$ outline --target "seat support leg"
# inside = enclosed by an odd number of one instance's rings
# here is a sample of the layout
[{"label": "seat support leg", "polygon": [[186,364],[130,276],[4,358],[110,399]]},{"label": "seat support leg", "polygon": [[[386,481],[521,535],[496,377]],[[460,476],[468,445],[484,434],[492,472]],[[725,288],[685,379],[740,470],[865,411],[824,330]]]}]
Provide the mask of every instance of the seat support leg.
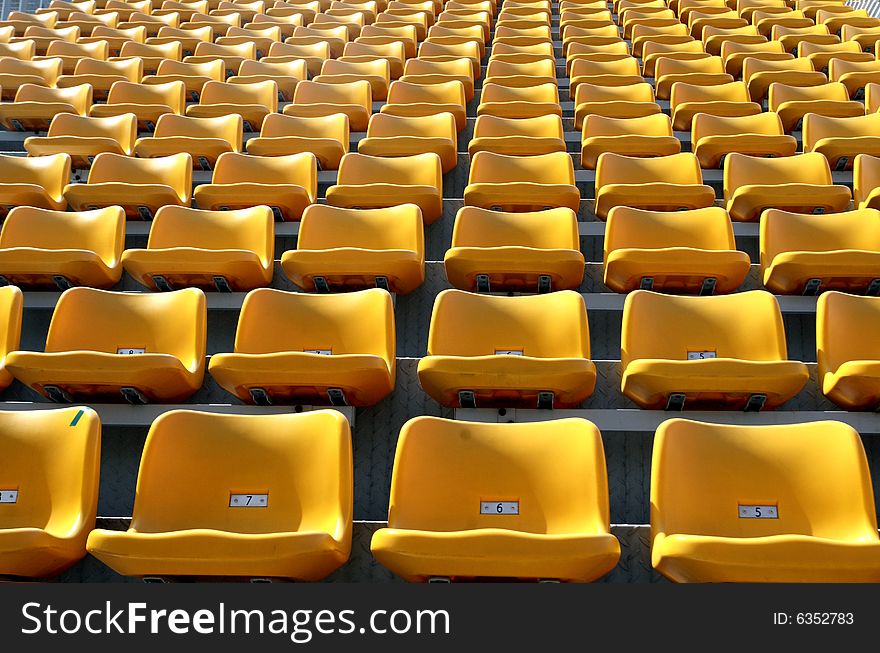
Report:
[{"label": "seat support leg", "polygon": [[543,410],[552,410],[554,405],[555,396],[553,392],[549,391],[539,391],[537,398],[537,408]]},{"label": "seat support leg", "polygon": [[744,412],[759,412],[764,407],[766,400],[766,395],[760,394],[752,394],[749,398],[744,408]]},{"label": "seat support leg", "polygon": [[349,405],[342,390],[338,388],[329,388],[327,391],[328,397],[332,406],[340,407]]},{"label": "seat support leg", "polygon": [[643,290],[649,290],[647,291],[653,290],[654,278],[652,277],[642,277],[640,281],[640,289]]},{"label": "seat support leg", "polygon": [[148,403],[148,401],[145,395],[137,389],[132,387],[124,387],[119,390],[121,394],[129,404],[136,405],[144,405]]},{"label": "seat support leg", "polygon": [[700,296],[710,296],[714,294],[717,282],[717,278],[709,277],[704,279],[699,293]]},{"label": "seat support leg", "polygon": [[552,288],[552,280],[550,275],[539,275],[538,280],[538,293],[543,294],[551,292]]},{"label": "seat support leg", "polygon": [[313,277],[313,281],[316,291],[320,293],[329,293],[330,289],[325,277],[321,276]]},{"label": "seat support leg", "polygon": [[155,285],[160,292],[169,292],[173,290],[171,285],[163,275],[153,275],[152,280]]},{"label": "seat support leg", "polygon": [[232,289],[227,279],[221,275],[214,275],[213,278],[213,282],[217,291],[227,293],[231,293]]},{"label": "seat support leg", "polygon": [[479,293],[486,293],[490,292],[490,282],[489,275],[485,274],[477,274],[476,277],[476,291]]},{"label": "seat support leg", "polygon": [[819,289],[821,285],[821,280],[817,278],[813,278],[808,280],[805,284],[803,292],[803,296],[814,296],[818,294]]},{"label": "seat support leg", "polygon": [[58,403],[72,403],[73,399],[71,395],[57,385],[44,385],[43,387],[44,391],[51,401]]},{"label": "seat support leg", "polygon": [[684,393],[671,393],[668,397],[665,409],[667,411],[683,411],[686,397]]},{"label": "seat support leg", "polygon": [[265,389],[261,388],[250,388],[249,393],[254,404],[264,406],[268,406],[272,404],[271,400],[268,394]]},{"label": "seat support leg", "polygon": [[469,390],[461,390],[458,392],[459,404],[461,408],[476,408],[475,393]]},{"label": "seat support leg", "polygon": [[880,278],[872,280],[869,285],[866,291],[866,295],[871,296],[876,296],[880,295]]}]

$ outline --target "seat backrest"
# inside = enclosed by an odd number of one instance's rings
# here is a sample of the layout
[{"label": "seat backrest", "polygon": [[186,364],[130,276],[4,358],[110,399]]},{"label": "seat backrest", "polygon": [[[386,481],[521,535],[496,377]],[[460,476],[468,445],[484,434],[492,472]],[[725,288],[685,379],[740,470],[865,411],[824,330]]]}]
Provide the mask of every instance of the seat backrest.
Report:
[{"label": "seat backrest", "polygon": [[370,83],[365,79],[342,84],[324,83],[309,81],[304,81],[297,84],[294,93],[293,104],[312,104],[317,103],[358,105],[365,107],[368,111],[372,111],[372,92]]},{"label": "seat backrest", "polygon": [[98,155],[93,162],[89,173],[88,184],[113,183],[129,184],[135,186],[139,184],[154,184],[165,185],[175,190],[180,198],[187,201],[191,194],[192,180],[192,159],[188,153],[180,153],[168,156],[146,159],[130,157],[105,152]]},{"label": "seat backrest", "polygon": [[571,67],[571,77],[587,77],[597,75],[640,75],[640,71],[638,60],[634,57],[628,57],[607,61],[600,61],[585,59],[575,59]]},{"label": "seat backrest", "polygon": [[739,102],[750,102],[750,97],[747,87],[741,80],[722,84],[705,86],[680,82],[673,84],[670,93],[670,106],[674,108],[681,104],[688,102],[709,102],[716,101]]},{"label": "seat backrest", "polygon": [[266,62],[250,60],[244,60],[239,70],[239,76],[243,77],[263,75],[281,77],[292,77],[301,80],[305,80],[308,74],[305,60],[293,60],[286,62]]},{"label": "seat backrest", "polygon": [[793,213],[777,209],[768,209],[762,214],[760,228],[761,261],[763,266],[769,266],[777,255],[786,252],[820,252],[840,250],[857,250],[873,252],[880,252],[880,211],[868,208],[846,212],[820,215]]},{"label": "seat backrest", "polygon": [[256,46],[253,42],[237,44],[232,44],[220,45],[215,43],[205,42],[201,42],[196,45],[194,56],[241,57],[248,59],[256,59]]},{"label": "seat backrest", "polygon": [[720,207],[711,207],[682,211],[651,211],[616,205],[608,214],[604,243],[604,257],[606,261],[612,251],[624,249],[645,249],[650,250],[677,247],[686,247],[709,250],[735,250],[736,246],[731,221],[726,211]]},{"label": "seat backrest", "polygon": [[368,126],[367,133],[367,138],[385,138],[398,136],[432,138],[445,138],[457,143],[456,123],[453,115],[449,113],[441,113],[425,116],[395,116],[390,114],[376,113],[371,116]]},{"label": "seat backrest", "polygon": [[457,80],[435,84],[418,84],[401,81],[393,81],[389,88],[387,104],[412,104],[416,103],[435,104],[455,104],[464,107],[466,102],[465,91],[462,82]]},{"label": "seat backrest", "polygon": [[377,59],[366,61],[346,61],[334,59],[325,60],[322,65],[321,76],[342,75],[348,75],[364,77],[373,76],[383,78],[388,84],[391,75],[389,61],[386,59],[377,58]]},{"label": "seat backrest", "polygon": [[166,59],[180,60],[182,56],[182,47],[179,42],[157,43],[146,44],[129,41],[122,44],[120,51],[120,57],[159,57]]},{"label": "seat backrest", "polygon": [[516,213],[495,211],[471,206],[459,208],[453,230],[451,247],[528,247],[542,249],[558,249],[579,250],[579,240],[576,214],[571,209],[562,207],[533,212]]},{"label": "seat backrest", "polygon": [[776,135],[780,136],[784,134],[781,120],[775,112],[763,112],[758,114],[742,116],[718,116],[706,113],[698,113],[694,116],[692,124],[692,142],[696,144],[702,138],[710,136],[735,136],[747,134],[770,135]]},{"label": "seat backrest", "polygon": [[0,287],[0,361],[4,361],[7,354],[20,348],[20,341],[23,305],[23,295],[20,289],[15,286]]},{"label": "seat backrest", "polygon": [[811,151],[825,138],[841,138],[880,137],[880,114],[869,114],[862,116],[843,117],[829,116],[813,113],[808,113],[804,116],[802,137],[804,150]]},{"label": "seat backrest", "polygon": [[140,82],[143,76],[143,62],[141,58],[122,59],[114,61],[106,61],[90,58],[83,58],[78,61],[75,68],[75,75],[97,75],[120,76],[125,77],[128,81],[137,83]]},{"label": "seat backrest", "polygon": [[32,184],[42,187],[51,197],[60,197],[70,180],[71,160],[69,155],[65,153],[54,154],[54,155],[35,157],[23,157],[4,155],[0,155],[0,181],[4,184]]},{"label": "seat backrest", "polygon": [[178,359],[191,372],[204,366],[206,329],[206,300],[202,290],[191,288],[163,293],[136,293],[114,292],[76,286],[62,293],[55,308],[49,328],[46,343],[45,352],[94,351],[115,354],[124,349],[144,349],[147,354],[168,354]]},{"label": "seat backrest", "polygon": [[[750,426],[709,424],[673,418],[660,425],[654,439],[651,479],[651,514],[652,534],[690,534],[723,537],[748,538],[795,534],[865,543],[878,541],[877,527],[870,474],[859,434],[845,423],[828,421],[799,424]],[[741,506],[776,506],[777,518],[739,518],[740,510],[753,515],[756,509]]]},{"label": "seat backrest", "polygon": [[608,184],[639,184],[660,182],[674,184],[702,184],[702,175],[698,160],[693,153],[688,152],[658,157],[632,157],[604,151],[597,160],[595,184],[597,190]]},{"label": "seat backrest", "polygon": [[532,63],[514,63],[496,60],[490,60],[486,73],[486,77],[495,76],[527,75],[537,77],[548,77],[555,78],[556,74],[555,65],[555,60],[542,59]]},{"label": "seat backrest", "polygon": [[589,332],[584,301],[581,295],[573,291],[563,291],[539,295],[509,297],[473,294],[457,290],[445,290],[437,296],[434,304],[428,338],[428,355],[457,356],[490,356],[499,351],[522,351],[524,356],[540,358],[590,358]]},{"label": "seat backrest", "polygon": [[273,43],[270,47],[269,56],[273,57],[286,56],[292,56],[315,57],[322,59],[330,59],[330,44],[325,41],[320,41],[315,43],[307,44]]},{"label": "seat backrest", "polygon": [[265,107],[271,112],[277,111],[278,97],[278,90],[276,82],[269,80],[245,84],[234,84],[212,81],[207,82],[203,87],[200,96],[200,104],[204,105],[219,104],[246,105],[260,105]]},{"label": "seat backrest", "polygon": [[[601,436],[595,425],[584,419],[571,418],[539,423],[484,424],[429,417],[416,417],[405,424],[399,437],[392,476],[388,527],[440,532],[479,529],[502,529],[541,534],[601,533],[610,530],[606,465]],[[498,514],[496,504],[503,501],[518,502],[518,514]]]},{"label": "seat backrest", "polygon": [[108,267],[115,267],[120,259],[124,247],[125,227],[125,215],[122,208],[113,206],[95,210],[76,212],[55,211],[31,207],[15,207],[9,213],[0,231],[0,248],[28,247],[55,250],[86,250],[96,253]]},{"label": "seat backrest", "polygon": [[215,138],[225,140],[237,151],[241,151],[242,137],[242,118],[240,114],[230,114],[219,116],[201,118],[171,114],[162,114],[157,121],[155,129],[155,137]]},{"label": "seat backrest", "polygon": [[85,115],[92,104],[93,93],[91,85],[85,84],[64,88],[51,88],[34,84],[24,84],[16,91],[15,103],[29,102],[46,103],[65,103],[73,107],[77,114]]},{"label": "seat backrest", "polygon": [[167,106],[176,114],[183,114],[186,104],[185,94],[186,86],[182,80],[175,80],[166,83],[150,85],[119,81],[112,85],[109,92],[107,103],[112,104],[161,105]]},{"label": "seat backrest", "polygon": [[42,529],[59,538],[82,537],[93,528],[97,509],[101,442],[101,422],[96,412],[88,407],[73,406],[49,410],[0,412],[0,448],[4,452],[0,464],[0,492],[17,491],[16,502],[0,504],[0,530],[25,528]]},{"label": "seat backrest", "polygon": [[814,68],[809,60],[804,58],[795,58],[777,61],[771,60],[765,60],[752,57],[747,57],[743,62],[743,80],[748,82],[753,75],[763,72],[814,72]]},{"label": "seat backrest", "polygon": [[446,75],[473,78],[473,66],[471,60],[464,57],[440,61],[413,58],[408,60],[405,65],[404,74],[409,76],[416,75]]},{"label": "seat backrest", "polygon": [[823,100],[844,102],[849,101],[849,94],[845,85],[839,82],[831,82],[824,84],[804,87],[787,85],[775,82],[769,86],[768,103],[770,111],[777,111],[782,103],[793,101],[806,101]]},{"label": "seat backrest", "polygon": [[626,297],[624,308],[621,347],[621,363],[624,369],[631,361],[642,359],[688,360],[689,352],[715,352],[717,358],[728,358],[756,361],[778,361],[788,359],[782,316],[775,297],[766,291],[755,290],[729,295],[707,296],[671,296],[637,289]]},{"label": "seat backrest", "polygon": [[670,118],[666,114],[658,113],[646,116],[630,118],[616,118],[593,114],[587,115],[584,120],[582,133],[584,138],[615,136],[673,136],[672,124]]},{"label": "seat backrest", "polygon": [[221,58],[200,63],[186,62],[182,62],[171,60],[164,60],[160,62],[157,71],[157,76],[170,75],[203,77],[222,82],[225,78],[225,67]]},{"label": "seat backrest", "polygon": [[48,137],[61,136],[68,136],[102,138],[109,138],[117,142],[124,151],[130,152],[137,137],[137,117],[133,114],[129,113],[108,117],[88,117],[65,113],[55,115],[51,122],[47,133]]},{"label": "seat backrest", "polygon": [[442,173],[440,157],[432,152],[408,156],[389,158],[349,153],[344,155],[340,163],[338,175],[338,184],[352,185],[378,183],[389,184],[430,186],[442,190]]},{"label": "seat backrest", "polygon": [[750,184],[769,185],[792,183],[826,185],[832,184],[831,173],[827,159],[823,154],[812,152],[788,157],[770,158],[750,156],[738,153],[731,153],[726,157],[724,169],[724,193],[725,199],[729,198],[737,188]]},{"label": "seat backrest", "polygon": [[563,184],[574,185],[575,181],[572,158],[565,152],[555,152],[541,155],[527,156],[510,156],[481,150],[472,157],[468,184],[489,183],[528,182],[539,184]]},{"label": "seat backrest", "polygon": [[832,291],[821,294],[817,303],[817,330],[816,334],[818,370],[820,383],[825,374],[837,371],[840,366],[849,361],[873,361],[880,360],[880,340],[869,335],[875,333],[880,323],[880,298],[865,296],[858,296]]},{"label": "seat backrest", "polygon": [[303,212],[297,244],[298,250],[322,250],[336,248],[361,248],[371,250],[408,250],[424,256],[424,237],[421,211],[416,205],[406,204],[380,209],[348,209],[313,203]]},{"label": "seat backrest", "polygon": [[650,83],[639,83],[617,86],[606,86],[584,83],[577,86],[575,100],[575,105],[591,102],[613,102],[617,101],[653,103],[655,99],[653,87]]},{"label": "seat backrest", "polygon": [[317,161],[313,153],[307,152],[282,156],[258,156],[241,154],[237,152],[225,152],[218,157],[213,174],[212,183],[217,184],[251,183],[256,184],[289,184],[303,187],[312,198],[317,196]]},{"label": "seat backrest", "polygon": [[307,138],[329,138],[339,141],[347,151],[349,142],[349,123],[347,115],[342,113],[331,114],[326,116],[304,117],[274,113],[268,115],[263,122],[260,136],[264,138],[270,138],[292,136]]},{"label": "seat backrest", "polygon": [[500,138],[510,136],[522,136],[540,138],[553,138],[564,139],[564,133],[562,120],[558,115],[549,114],[530,118],[515,119],[486,115],[477,117],[474,128],[474,138]]},{"label": "seat backrest", "polygon": [[[147,436],[140,465],[131,528],[143,533],[164,532],[186,529],[215,529],[238,533],[309,532],[330,533],[338,542],[350,538],[352,515],[352,461],[350,428],[344,416],[331,410],[271,415],[225,415],[179,410],[165,413],[154,421]],[[268,494],[266,506],[253,509],[231,506],[236,494],[248,496]]]},{"label": "seat backrest", "polygon": [[101,60],[105,60],[109,54],[109,47],[107,41],[98,41],[91,43],[72,43],[65,41],[51,41],[47,47],[46,56],[65,56],[86,57]]},{"label": "seat backrest", "polygon": [[211,250],[241,250],[253,252],[258,256],[263,267],[269,265],[274,258],[274,218],[269,206],[257,206],[245,209],[221,211],[202,210],[170,205],[161,207],[156,213],[151,228],[147,249],[164,249],[180,247],[201,248]]},{"label": "seat backrest", "polygon": [[27,75],[41,77],[48,85],[54,85],[62,72],[63,60],[56,57],[46,59],[31,61],[24,61],[11,57],[0,57],[0,74],[4,74]]},{"label": "seat backrest", "polygon": [[697,59],[689,59],[685,60],[666,57],[662,57],[656,62],[655,69],[655,77],[659,79],[665,75],[679,75],[693,73],[702,73],[721,74],[725,72],[723,60],[720,56],[708,56]]}]

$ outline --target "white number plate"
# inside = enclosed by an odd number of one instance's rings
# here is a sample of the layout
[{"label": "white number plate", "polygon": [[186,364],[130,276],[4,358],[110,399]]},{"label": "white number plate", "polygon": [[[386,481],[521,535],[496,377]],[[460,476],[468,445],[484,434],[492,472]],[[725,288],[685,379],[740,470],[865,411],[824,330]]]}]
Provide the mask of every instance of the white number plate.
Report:
[{"label": "white number plate", "polygon": [[146,351],[145,348],[134,348],[122,347],[117,349],[117,354],[130,355],[145,354]]},{"label": "white number plate", "polygon": [[778,507],[775,505],[744,505],[740,504],[738,507],[739,518],[748,519],[778,519]]},{"label": "white number plate", "polygon": [[328,349],[308,349],[303,352],[308,353],[328,356],[332,355],[332,350]]},{"label": "white number plate", "polygon": [[480,501],[480,514],[513,515],[519,515],[519,501]]},{"label": "white number plate", "polygon": [[229,507],[242,508],[264,508],[268,506],[268,494],[230,494]]},{"label": "white number plate", "polygon": [[495,355],[506,355],[519,356],[523,356],[523,350],[501,349],[503,350],[495,350]]},{"label": "white number plate", "polygon": [[716,351],[687,351],[687,359],[689,360],[712,359],[716,358]]},{"label": "white number plate", "polygon": [[0,490],[0,504],[12,504],[17,503],[18,495],[18,490]]}]

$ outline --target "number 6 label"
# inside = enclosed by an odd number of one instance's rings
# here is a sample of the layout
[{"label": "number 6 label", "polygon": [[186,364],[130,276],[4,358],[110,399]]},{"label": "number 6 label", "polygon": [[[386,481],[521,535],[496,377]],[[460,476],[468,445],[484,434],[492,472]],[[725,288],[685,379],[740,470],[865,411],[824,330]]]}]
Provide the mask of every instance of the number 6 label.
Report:
[{"label": "number 6 label", "polygon": [[480,514],[511,515],[519,515],[519,501],[480,501]]}]

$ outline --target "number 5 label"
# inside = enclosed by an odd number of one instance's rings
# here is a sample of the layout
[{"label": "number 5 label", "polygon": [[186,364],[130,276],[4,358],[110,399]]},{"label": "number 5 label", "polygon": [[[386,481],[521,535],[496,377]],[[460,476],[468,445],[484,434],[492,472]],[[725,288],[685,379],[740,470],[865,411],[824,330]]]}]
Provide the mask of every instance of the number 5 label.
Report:
[{"label": "number 5 label", "polygon": [[746,505],[740,504],[738,507],[738,516],[742,519],[778,519],[778,507],[775,505]]}]

